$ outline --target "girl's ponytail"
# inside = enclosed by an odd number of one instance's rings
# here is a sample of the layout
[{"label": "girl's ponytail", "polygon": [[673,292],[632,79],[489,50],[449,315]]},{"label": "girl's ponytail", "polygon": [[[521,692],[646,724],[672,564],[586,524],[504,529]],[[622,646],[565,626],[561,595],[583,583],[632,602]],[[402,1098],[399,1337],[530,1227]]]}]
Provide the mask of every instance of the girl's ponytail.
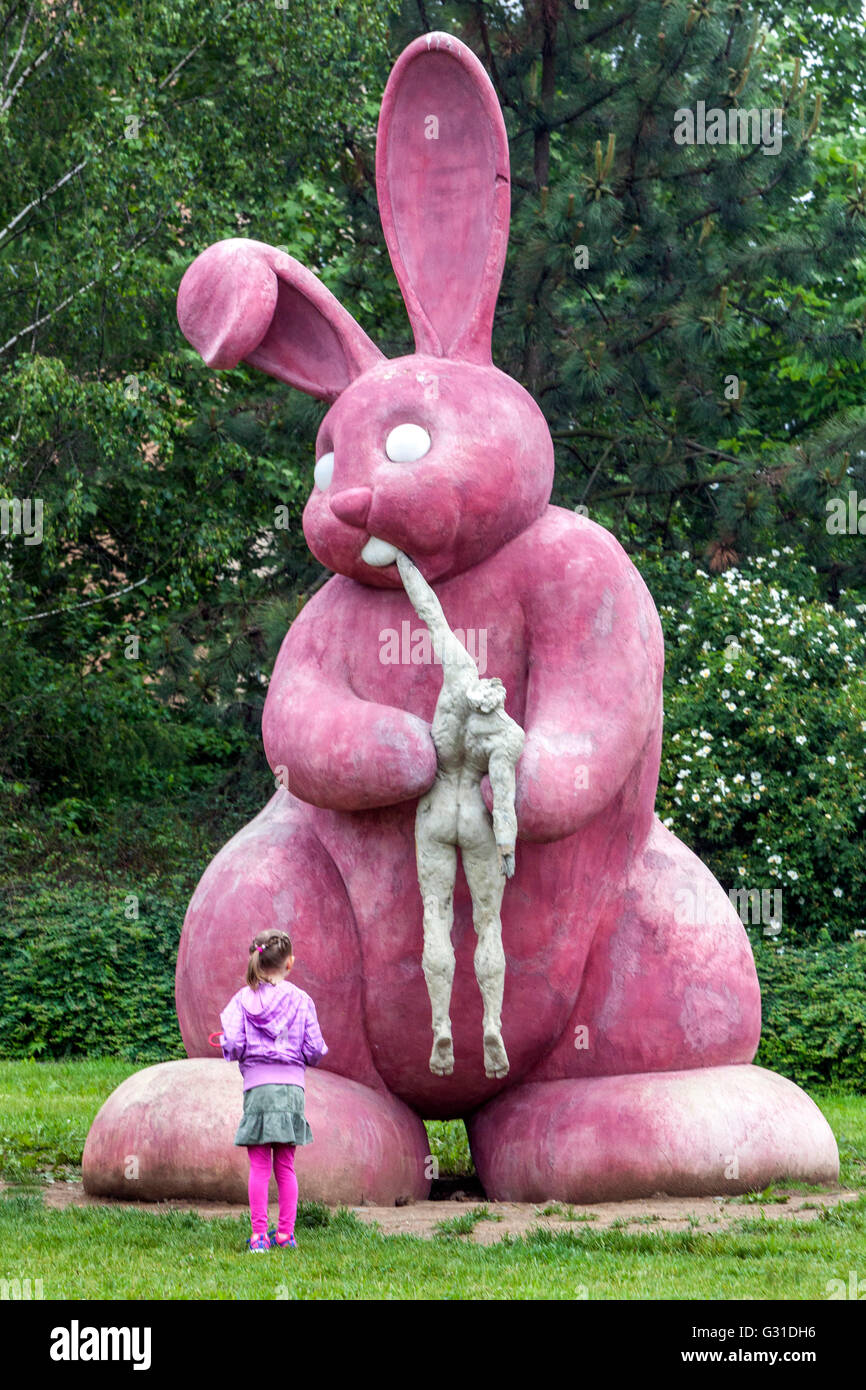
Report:
[{"label": "girl's ponytail", "polygon": [[247,983],[252,990],[257,990],[261,982],[266,979],[267,974],[283,967],[286,961],[293,953],[292,943],[288,935],[283,932],[264,931],[257,934],[250,945],[247,969]]}]

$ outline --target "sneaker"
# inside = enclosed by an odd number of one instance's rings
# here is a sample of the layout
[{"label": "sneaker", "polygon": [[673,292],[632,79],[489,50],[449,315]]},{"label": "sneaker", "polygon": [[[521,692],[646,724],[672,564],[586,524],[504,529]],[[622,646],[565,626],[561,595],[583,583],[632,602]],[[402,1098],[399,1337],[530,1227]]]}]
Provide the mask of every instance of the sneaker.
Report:
[{"label": "sneaker", "polygon": [[251,1253],[255,1253],[266,1252],[271,1248],[272,1242],[269,1235],[259,1234],[249,1238],[247,1242],[248,1247]]},{"label": "sneaker", "polygon": [[275,1228],[268,1232],[272,1247],[281,1248],[297,1248],[297,1243],[294,1234],[281,1240]]}]

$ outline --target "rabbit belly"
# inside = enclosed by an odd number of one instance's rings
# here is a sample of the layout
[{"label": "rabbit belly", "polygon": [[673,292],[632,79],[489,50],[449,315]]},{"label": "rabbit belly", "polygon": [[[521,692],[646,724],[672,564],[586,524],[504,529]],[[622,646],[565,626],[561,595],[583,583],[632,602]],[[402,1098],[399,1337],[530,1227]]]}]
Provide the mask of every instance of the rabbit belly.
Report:
[{"label": "rabbit belly", "polygon": [[422,967],[423,910],[415,863],[415,802],[399,807],[351,814],[313,811],[317,832],[338,865],[351,903],[363,960],[365,1030],[375,1067],[389,1089],[428,1118],[461,1116],[525,1075],[553,1048],[566,1027],[579,993],[597,922],[605,916],[624,874],[620,848],[629,842],[625,834],[610,836],[608,824],[599,824],[568,840],[549,844],[518,843],[516,875],[508,883],[501,911],[503,944],[507,962],[501,1028],[512,1069],[504,1082],[486,1078],[483,1065],[482,1000],[474,972],[475,936],[469,890],[459,861],[455,886],[452,940],[456,961],[450,1012],[456,1064],[450,1077],[430,1073],[431,1007]]},{"label": "rabbit belly", "polygon": [[575,1010],[560,1039],[532,1072],[530,1081],[668,1071],[745,1064],[752,1061],[759,1041],[761,1020],[760,993],[751,947],[738,913],[707,867],[657,819],[648,840],[629,868],[622,900],[614,902],[598,923]]}]

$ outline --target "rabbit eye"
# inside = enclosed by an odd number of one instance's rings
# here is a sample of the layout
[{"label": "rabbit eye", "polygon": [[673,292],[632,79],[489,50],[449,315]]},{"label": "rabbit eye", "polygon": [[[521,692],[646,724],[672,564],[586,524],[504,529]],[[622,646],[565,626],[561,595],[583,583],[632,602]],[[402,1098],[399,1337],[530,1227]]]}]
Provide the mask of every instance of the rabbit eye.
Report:
[{"label": "rabbit eye", "polygon": [[423,457],[431,448],[431,440],[427,431],[421,426],[405,422],[391,430],[386,439],[385,450],[387,457],[393,462],[414,462]]},{"label": "rabbit eye", "polygon": [[314,470],[314,483],[322,492],[328,488],[332,480],[334,468],[334,453],[330,452],[321,456],[316,462]]}]

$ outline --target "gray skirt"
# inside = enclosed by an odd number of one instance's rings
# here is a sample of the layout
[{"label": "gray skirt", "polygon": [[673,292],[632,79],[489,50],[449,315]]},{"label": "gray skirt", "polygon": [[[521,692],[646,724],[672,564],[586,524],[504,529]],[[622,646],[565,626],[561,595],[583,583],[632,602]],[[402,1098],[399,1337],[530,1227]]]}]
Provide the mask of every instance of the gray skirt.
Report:
[{"label": "gray skirt", "polygon": [[313,1135],[305,1116],[305,1092],[301,1086],[280,1084],[263,1084],[244,1091],[243,1115],[234,1140],[236,1146],[253,1146],[271,1144],[307,1145],[313,1141]]}]

